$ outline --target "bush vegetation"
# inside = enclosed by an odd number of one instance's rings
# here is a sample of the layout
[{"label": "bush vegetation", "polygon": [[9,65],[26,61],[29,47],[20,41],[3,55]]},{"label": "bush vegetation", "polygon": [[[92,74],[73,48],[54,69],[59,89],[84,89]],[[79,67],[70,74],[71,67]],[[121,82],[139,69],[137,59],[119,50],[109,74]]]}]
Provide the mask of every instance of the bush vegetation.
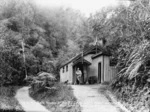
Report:
[{"label": "bush vegetation", "polygon": [[38,87],[36,87],[36,91],[34,87],[34,91],[32,86],[30,90],[30,95],[34,97],[34,99],[38,100],[39,101],[43,100],[44,101],[48,101],[53,102],[62,101],[69,100],[76,101],[76,99],[73,95],[71,86],[63,85],[65,84],[56,82],[53,87],[52,89],[42,89]]},{"label": "bush vegetation", "polygon": [[[0,83],[1,85],[5,84],[9,85],[10,84],[20,84],[25,79],[29,76],[34,76],[38,73],[42,71],[52,73],[57,76],[57,79],[59,79],[59,68],[62,63],[78,53],[82,47],[81,45],[84,43],[80,37],[84,37],[86,42],[86,35],[90,34],[90,29],[87,28],[86,18],[77,11],[70,8],[66,9],[61,8],[51,9],[46,9],[47,11],[40,9],[36,6],[34,2],[29,1],[25,0],[24,1],[16,0],[0,0],[0,4],[4,4],[0,8],[0,62],[1,60],[0,67]],[[92,37],[87,37],[90,38]]]},{"label": "bush vegetation", "polygon": [[31,84],[31,88],[29,89],[29,93],[31,97],[37,101],[41,102],[47,108],[51,111],[54,112],[61,112],[65,111],[78,112],[80,111],[80,107],[76,100],[76,99],[73,94],[73,92],[71,86],[67,85],[65,85],[62,83],[57,82],[55,76],[49,73],[43,72],[41,73],[39,73],[38,76],[34,77],[34,79]]},{"label": "bush vegetation", "polygon": [[15,86],[8,86],[6,87],[0,87],[0,112],[24,112],[22,109],[22,108],[18,102],[14,97],[16,93],[16,90],[20,88],[21,87]]},{"label": "bush vegetation", "polygon": [[[1,0],[0,4],[5,4],[0,7],[0,62],[0,86],[19,85],[27,78],[32,82],[32,77],[36,77],[38,73],[42,71],[54,74],[59,81],[59,67],[70,58],[74,56],[82,50],[88,48],[95,40],[97,36],[97,40],[104,39],[107,41],[103,47],[104,49],[108,49],[112,53],[111,61],[115,63],[119,71],[115,79],[111,84],[112,89],[114,90],[119,99],[127,105],[134,112],[138,110],[142,112],[149,109],[149,96],[150,92],[149,88],[150,84],[149,73],[150,57],[150,13],[149,0],[128,0],[131,2],[127,7],[122,4],[116,7],[111,7],[102,10],[92,15],[88,18],[85,17],[80,13],[69,8],[65,9],[61,8],[51,9],[47,11],[38,8],[37,6],[30,2],[26,2],[18,0]],[[45,86],[45,81],[43,86],[41,82],[39,85],[35,84],[35,91],[31,87],[31,95],[41,102],[42,99],[52,101],[61,101],[64,99],[75,101],[69,86],[65,86],[60,84],[54,83],[49,87]],[[58,96],[56,98],[52,95]],[[52,88],[52,87],[56,87],[56,89]],[[68,97],[65,95],[69,94]]]},{"label": "bush vegetation", "polygon": [[37,86],[35,91],[35,88],[31,87],[30,92],[30,96],[34,98],[34,99],[38,101],[49,109],[50,111],[55,112],[67,112],[65,111],[74,112],[80,112],[81,110],[81,109],[73,93],[71,86],[67,85],[65,85],[62,83],[60,83],[56,82],[53,87],[54,88],[48,89],[50,88],[43,88],[43,89],[38,87]]},{"label": "bush vegetation", "polygon": [[150,69],[149,65],[150,65],[150,30],[150,12],[149,14],[150,6],[149,8],[150,1],[148,0],[129,0],[129,4],[126,6],[122,4],[117,7],[113,7],[105,9],[104,9],[100,11],[94,15],[91,16],[89,20],[91,25],[93,29],[93,34],[94,32],[96,36],[100,38],[104,38],[108,41],[104,47],[108,48],[112,54],[111,59],[112,63],[114,61],[119,72],[116,76],[114,81],[112,82],[110,86],[115,93],[119,100],[132,111],[135,112],[149,112],[150,110],[149,104],[150,86],[149,77],[150,79],[150,72],[149,74]]},{"label": "bush vegetation", "polygon": [[[1,93],[0,97],[6,96],[6,98],[1,98],[0,105],[3,105],[3,99],[5,103],[8,103],[8,107],[12,105],[11,100],[14,104],[19,105],[13,95],[10,101],[8,97],[7,98],[7,93],[15,93],[16,89],[14,88],[10,89],[10,85],[16,86],[21,85],[30,84],[33,80],[33,78],[37,76],[40,71],[51,73],[59,80],[59,68],[63,62],[67,60],[71,57],[76,55],[83,47],[84,43],[80,37],[84,37],[85,41],[88,34],[90,35],[90,29],[87,28],[86,18],[81,14],[77,11],[70,8],[65,9],[60,7],[61,8],[47,9],[41,9],[35,5],[35,3],[28,0],[0,0],[0,4],[2,4],[0,8],[0,62],[0,89],[2,90],[6,88],[6,95]],[[89,35],[88,39],[92,39]],[[58,88],[62,88],[59,85]]]}]

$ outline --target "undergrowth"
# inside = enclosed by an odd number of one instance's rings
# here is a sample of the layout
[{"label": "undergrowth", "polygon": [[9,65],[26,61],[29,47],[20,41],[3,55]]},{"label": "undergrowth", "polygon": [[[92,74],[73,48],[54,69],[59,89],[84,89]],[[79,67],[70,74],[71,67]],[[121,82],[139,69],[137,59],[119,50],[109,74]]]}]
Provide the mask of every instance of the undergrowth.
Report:
[{"label": "undergrowth", "polygon": [[30,88],[30,96],[34,99],[40,102],[48,109],[53,112],[80,112],[81,110],[81,109],[73,93],[71,86],[67,85],[65,85],[62,83],[55,83],[53,87],[54,88],[55,88],[54,90],[50,89],[40,89],[35,91],[34,92],[32,88]]},{"label": "undergrowth", "polygon": [[[150,42],[145,40],[146,41],[143,41],[132,50],[124,59],[125,60],[121,67],[120,71],[117,75],[114,81],[112,82],[111,87],[114,92],[119,100],[129,109],[133,112],[149,112],[150,110]],[[120,64],[122,63],[120,60]]]},{"label": "undergrowth", "polygon": [[54,89],[48,90],[50,89],[42,89],[36,88],[39,90],[33,91],[31,87],[30,89],[30,95],[35,99],[39,101],[43,101],[41,100],[53,102],[59,101],[63,101],[65,100],[69,101],[68,100],[72,101],[76,101],[76,99],[73,94],[72,89],[71,87],[60,83],[55,83],[54,87],[52,87],[57,89],[52,90]]},{"label": "undergrowth", "polygon": [[21,87],[17,86],[6,86],[8,87],[1,86],[0,89],[0,112],[24,112],[21,107],[17,100],[15,98],[16,91]]}]

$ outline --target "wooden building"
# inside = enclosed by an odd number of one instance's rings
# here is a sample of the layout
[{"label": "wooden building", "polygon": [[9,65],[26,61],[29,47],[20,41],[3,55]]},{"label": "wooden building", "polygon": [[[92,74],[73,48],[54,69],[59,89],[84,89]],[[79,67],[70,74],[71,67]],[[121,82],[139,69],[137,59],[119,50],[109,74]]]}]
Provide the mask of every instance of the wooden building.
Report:
[{"label": "wooden building", "polygon": [[74,57],[67,62],[61,66],[60,71],[60,81],[63,82],[67,81],[72,84],[76,84],[77,79],[76,76],[75,72],[77,69],[78,67],[82,72],[82,82],[85,83],[87,82],[89,77],[94,76],[96,76],[97,80],[97,84],[98,83],[108,82],[112,80],[117,72],[115,68],[111,66],[110,65],[110,53],[107,52],[102,49],[102,47],[99,47],[95,45],[84,51],[78,55]]}]

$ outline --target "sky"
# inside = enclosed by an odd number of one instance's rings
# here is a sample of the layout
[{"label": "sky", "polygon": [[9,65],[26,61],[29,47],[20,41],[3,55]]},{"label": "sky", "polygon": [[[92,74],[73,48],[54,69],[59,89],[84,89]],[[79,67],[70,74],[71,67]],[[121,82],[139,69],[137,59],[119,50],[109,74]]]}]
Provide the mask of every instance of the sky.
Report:
[{"label": "sky", "polygon": [[[43,7],[49,8],[50,6],[50,8],[53,7],[60,7],[58,6],[70,7],[74,9],[79,10],[84,14],[87,16],[91,15],[90,14],[90,13],[94,13],[98,10],[99,10],[104,7],[112,6],[116,7],[115,6],[119,5],[120,1],[119,3],[119,0],[34,0],[38,6]],[[128,2],[127,1],[123,2],[127,5],[128,5]]]}]

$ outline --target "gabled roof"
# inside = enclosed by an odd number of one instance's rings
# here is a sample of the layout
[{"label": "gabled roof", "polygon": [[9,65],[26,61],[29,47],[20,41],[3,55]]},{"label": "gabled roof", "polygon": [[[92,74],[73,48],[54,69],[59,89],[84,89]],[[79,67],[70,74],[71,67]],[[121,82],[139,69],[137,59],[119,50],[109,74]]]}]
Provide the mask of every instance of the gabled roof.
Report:
[{"label": "gabled roof", "polygon": [[76,56],[72,58],[68,61],[61,65],[63,66],[59,67],[61,68],[66,65],[73,61],[80,59],[82,56],[82,55],[85,56],[89,54],[96,54],[96,52],[100,53],[98,52],[103,52],[103,51],[102,47],[98,46],[92,46],[86,50],[83,51],[83,55],[82,52],[77,55]]},{"label": "gabled roof", "polygon": [[79,63],[86,64],[86,65],[90,65],[91,63],[85,59],[80,58],[80,59],[74,61],[73,64],[74,65],[75,65]]},{"label": "gabled roof", "polygon": [[105,56],[111,56],[111,54],[107,52],[99,52],[99,53],[92,56],[91,58],[94,59],[102,55]]},{"label": "gabled roof", "polygon": [[83,55],[81,53],[77,55],[66,62],[62,64],[60,68],[61,68],[66,65],[73,61],[74,60],[78,59]]}]

